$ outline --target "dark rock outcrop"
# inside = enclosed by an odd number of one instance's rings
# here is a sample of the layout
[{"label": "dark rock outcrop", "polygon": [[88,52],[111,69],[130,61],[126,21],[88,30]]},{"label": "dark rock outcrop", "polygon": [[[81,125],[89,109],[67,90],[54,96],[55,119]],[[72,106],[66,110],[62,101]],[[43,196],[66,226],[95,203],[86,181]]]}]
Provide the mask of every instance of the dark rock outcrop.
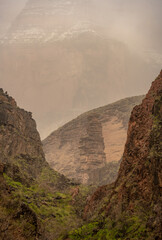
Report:
[{"label": "dark rock outcrop", "polygon": [[50,166],[66,176],[74,179],[82,183],[89,184],[103,185],[114,181],[116,177],[119,166],[119,161],[122,156],[126,139],[127,127],[128,122],[132,108],[141,101],[143,96],[133,97],[124,99],[112,104],[92,110],[83,114],[66,124],[62,127],[55,131],[43,141],[43,146],[47,161],[49,162]]},{"label": "dark rock outcrop", "polygon": [[15,100],[6,93],[5,94],[1,88],[0,91],[0,150],[1,160],[5,165],[5,170],[9,172],[15,179],[17,172],[20,177],[21,167],[26,168],[26,176],[22,176],[24,179],[24,181],[35,179],[41,171],[44,166],[47,165],[42,148],[42,146],[39,134],[36,129],[36,124],[32,117],[31,113],[17,107]]},{"label": "dark rock outcrop", "polygon": [[[70,182],[67,178],[51,169],[45,159],[39,134],[36,128],[36,124],[32,117],[31,113],[17,107],[16,101],[1,89],[0,90],[0,240],[38,240],[50,240],[57,239],[61,233],[68,229],[70,230],[72,225],[76,227],[81,220],[79,216],[75,212],[75,208],[72,204],[72,198],[70,194],[75,185]],[[71,215],[73,216],[74,221],[72,220]]]}]

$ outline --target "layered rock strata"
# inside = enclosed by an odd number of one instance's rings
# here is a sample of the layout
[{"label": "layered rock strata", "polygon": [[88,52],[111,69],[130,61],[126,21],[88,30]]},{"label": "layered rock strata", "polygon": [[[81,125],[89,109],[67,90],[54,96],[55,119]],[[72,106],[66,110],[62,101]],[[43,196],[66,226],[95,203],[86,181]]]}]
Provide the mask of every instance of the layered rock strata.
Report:
[{"label": "layered rock strata", "polygon": [[105,184],[114,180],[116,176],[119,165],[119,162],[122,156],[126,139],[127,125],[132,108],[142,100],[142,96],[125,99],[117,102],[91,111],[83,114],[52,133],[52,134],[43,141],[43,147],[48,163],[49,161],[50,166],[68,177],[87,184]]}]

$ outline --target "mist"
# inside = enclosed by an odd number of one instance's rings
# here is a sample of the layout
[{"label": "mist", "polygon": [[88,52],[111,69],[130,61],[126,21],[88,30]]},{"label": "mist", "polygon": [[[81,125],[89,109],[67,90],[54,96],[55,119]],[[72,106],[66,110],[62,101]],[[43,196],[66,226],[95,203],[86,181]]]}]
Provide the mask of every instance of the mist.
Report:
[{"label": "mist", "polygon": [[162,1],[160,0],[86,0],[71,1],[59,0],[27,0],[0,0],[0,34],[1,38],[0,53],[0,85],[13,96],[21,107],[31,111],[38,124],[38,129],[43,139],[53,130],[85,111],[101,106],[126,97],[145,94],[149,88],[151,83],[159,73],[162,65],[162,30],[161,26],[162,18],[161,14],[162,8]]},{"label": "mist", "polygon": [[0,37],[4,36],[8,30],[11,26],[11,25],[20,12],[21,12],[25,5],[27,1],[28,0],[0,0]]},{"label": "mist", "polygon": [[161,18],[162,2],[159,0],[144,0],[140,1],[126,0],[105,1],[101,4],[96,0],[95,3],[95,7],[97,10],[96,17],[98,13],[101,13],[100,18],[100,23],[103,27],[109,36],[115,37],[127,43],[132,47],[137,47],[144,48],[151,47],[161,51],[162,46],[161,48],[162,32],[161,24],[162,16]]}]

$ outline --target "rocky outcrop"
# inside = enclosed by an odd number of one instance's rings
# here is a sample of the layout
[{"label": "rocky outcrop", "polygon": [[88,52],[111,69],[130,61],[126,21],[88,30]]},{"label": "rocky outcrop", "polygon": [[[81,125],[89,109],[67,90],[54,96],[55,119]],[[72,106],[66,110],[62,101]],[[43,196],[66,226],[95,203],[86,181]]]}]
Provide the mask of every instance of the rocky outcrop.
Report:
[{"label": "rocky outcrop", "polygon": [[[20,170],[26,163],[26,173],[29,176],[24,176],[24,179],[26,182],[25,178],[35,179],[45,165],[47,165],[42,148],[42,144],[41,143],[39,134],[36,129],[36,124],[32,117],[31,113],[17,107],[15,100],[6,93],[5,94],[1,88],[0,91],[0,146],[1,162],[5,163],[5,167],[6,171],[10,168],[10,174],[12,171],[15,178],[16,172]],[[15,163],[16,161],[16,166],[12,167]]]},{"label": "rocky outcrop", "polygon": [[[120,237],[123,239],[135,239],[136,236],[139,239],[147,239],[152,240],[154,239],[161,240],[161,210],[161,201],[162,194],[161,190],[162,186],[162,165],[161,161],[162,151],[161,145],[162,107],[162,70],[160,74],[153,83],[148,93],[140,105],[137,106],[133,109],[129,123],[127,140],[117,180],[116,180],[112,189],[103,187],[95,192],[85,209],[85,217],[93,217],[96,213],[105,214],[105,224],[113,222],[113,225],[109,224],[109,231],[112,237],[116,230],[116,236]],[[104,197],[108,197],[105,203],[104,201]]]},{"label": "rocky outcrop", "polygon": [[83,114],[52,133],[52,134],[43,141],[43,147],[47,160],[52,168],[65,175],[68,177],[87,184],[97,184],[102,185],[111,182],[115,179],[119,165],[119,161],[122,156],[126,139],[127,125],[132,108],[141,101],[143,96],[139,96],[125,99],[117,102],[88,112]]},{"label": "rocky outcrop", "polygon": [[120,199],[122,206],[122,210],[130,209],[134,209],[135,200],[142,201],[145,207],[149,207],[152,201],[158,202],[160,195],[160,187],[162,179],[161,164],[160,158],[162,151],[160,143],[161,135],[161,128],[162,120],[161,116],[162,112],[161,104],[162,98],[162,70],[157,79],[153,82],[151,87],[148,93],[144,99],[141,105],[137,106],[133,109],[129,123],[127,140],[123,157],[123,160],[120,167],[118,178],[115,184],[115,187],[118,188],[118,200]]},{"label": "rocky outcrop", "polygon": [[[36,123],[32,118],[31,113],[17,107],[17,105],[14,99],[1,89],[0,90],[0,160],[0,207],[1,211],[0,222],[0,239],[4,239],[8,240],[13,239],[23,240],[28,239],[36,239],[39,235],[39,231],[42,231],[37,227],[39,221],[36,214],[34,212],[28,205],[20,201],[20,197],[18,195],[14,198],[12,194],[17,189],[12,185],[14,181],[29,187],[41,173],[43,168],[48,166],[45,160],[39,135],[36,129]],[[23,224],[19,224],[20,218]],[[12,212],[7,212],[8,208]]]},{"label": "rocky outcrop", "polygon": [[[36,128],[36,124],[32,117],[31,113],[19,108],[13,98],[11,97],[0,88],[0,239],[11,240],[37,240],[35,239],[43,240],[47,239],[50,240],[57,239],[60,235],[81,223],[81,218],[75,211],[78,199],[76,199],[77,195],[82,196],[83,191],[80,186],[70,182],[67,178],[51,169],[45,159],[39,134]],[[88,193],[84,193],[84,199]],[[77,186],[78,191],[74,192]],[[82,201],[82,205],[84,205],[84,201]]]}]

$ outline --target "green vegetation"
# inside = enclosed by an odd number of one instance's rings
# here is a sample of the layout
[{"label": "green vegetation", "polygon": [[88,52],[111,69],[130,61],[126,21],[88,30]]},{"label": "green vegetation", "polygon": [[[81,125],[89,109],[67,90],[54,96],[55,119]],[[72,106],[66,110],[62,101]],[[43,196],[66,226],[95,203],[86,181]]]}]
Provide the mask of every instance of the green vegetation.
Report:
[{"label": "green vegetation", "polygon": [[[153,112],[153,126],[149,133],[150,135],[150,153],[146,162],[147,175],[152,176],[150,187],[154,187],[154,192],[150,191],[151,199],[148,203],[150,207],[146,207],[147,201],[132,195],[138,191],[138,182],[134,181],[133,174],[137,175],[136,166],[128,173],[129,181],[124,176],[120,183],[124,190],[120,193],[121,187],[114,184],[102,187],[94,194],[88,206],[87,215],[87,221],[83,221],[83,212],[88,196],[91,195],[95,188],[77,184],[71,182],[62,175],[56,172],[49,167],[40,151],[37,158],[34,150],[28,155],[27,153],[23,155],[16,152],[12,154],[12,147],[9,155],[4,156],[8,150],[3,152],[3,145],[1,155],[5,159],[4,164],[0,164],[0,226],[2,238],[7,240],[20,239],[26,239],[33,240],[37,239],[60,240],[83,240],[149,240],[156,239],[161,229],[159,209],[160,203],[158,203],[159,190],[160,162],[160,151],[161,147],[160,143],[161,123],[160,103],[162,99],[156,98]],[[115,170],[119,163],[110,166]],[[109,170],[105,169],[105,178]],[[131,194],[125,194],[131,188]],[[1,125],[0,132],[4,130]]]},{"label": "green vegetation", "polygon": [[148,239],[148,235],[146,231],[146,227],[143,221],[138,218],[140,217],[136,216],[132,216],[132,217],[127,216],[123,218],[122,218],[116,222],[109,219],[106,221],[95,222],[89,223],[76,230],[70,232],[68,236],[69,239],[74,240],[79,240],[83,239],[88,240],[123,240],[132,239],[130,240]]},{"label": "green vegetation", "polygon": [[[3,207],[6,212],[6,216],[15,215],[15,209],[21,208],[19,206],[25,205],[32,212],[36,215],[37,220],[47,231],[46,235],[51,239],[55,239],[60,235],[65,233],[68,231],[81,225],[82,220],[77,214],[76,207],[77,203],[73,204],[71,193],[74,187],[70,185],[66,189],[62,190],[57,190],[52,188],[53,184],[57,184],[60,176],[55,175],[55,172],[47,167],[45,167],[40,175],[36,181],[28,187],[22,183],[14,180],[5,173],[3,175],[7,185],[11,188],[11,194],[7,196],[7,198],[2,200],[5,206],[11,206],[8,208]],[[24,233],[26,237],[29,229],[30,229],[30,233],[35,226],[31,223],[25,220],[22,220],[24,226],[18,223],[20,219],[16,221],[19,227],[24,229],[25,233]],[[80,195],[83,191],[84,197],[88,192],[88,188],[82,187]],[[48,185],[48,179],[51,185]]]}]

